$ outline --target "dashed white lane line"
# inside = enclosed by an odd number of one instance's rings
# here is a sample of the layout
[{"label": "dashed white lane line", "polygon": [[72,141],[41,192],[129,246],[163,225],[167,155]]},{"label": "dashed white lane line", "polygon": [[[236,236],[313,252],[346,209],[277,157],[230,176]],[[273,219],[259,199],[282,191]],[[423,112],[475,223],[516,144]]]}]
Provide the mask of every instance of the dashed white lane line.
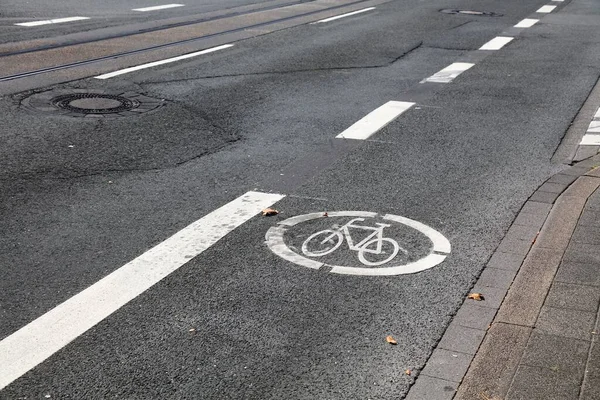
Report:
[{"label": "dashed white lane line", "polygon": [[233,47],[233,43],[219,46],[188,54],[154,62],[149,63],[127,68],[109,73],[101,75],[94,77],[97,79],[106,79],[121,75],[140,70],[157,66],[178,61],[214,52],[228,48]]},{"label": "dashed white lane line", "polygon": [[600,145],[600,107],[593,116],[593,120],[590,123],[586,132],[581,140],[580,145],[596,145],[596,146]]},{"label": "dashed white lane line", "polygon": [[524,19],[521,21],[513,27],[520,28],[527,28],[531,27],[540,21],[537,19]]},{"label": "dashed white lane line", "polygon": [[462,73],[475,65],[471,63],[458,62],[452,64],[433,75],[421,81],[420,83],[430,82],[437,83],[448,83],[450,82]]},{"label": "dashed white lane line", "polygon": [[328,22],[343,18],[362,13],[376,9],[376,7],[370,7],[368,8],[367,8],[348,13],[332,17],[317,21],[311,24],[315,24]]},{"label": "dashed white lane line", "polygon": [[182,7],[186,5],[183,4],[168,4],[164,5],[146,7],[142,8],[132,9],[132,11],[145,12],[160,10],[178,7]]},{"label": "dashed white lane line", "polygon": [[556,7],[557,6],[551,5],[545,5],[536,11],[538,13],[549,13],[553,11]]},{"label": "dashed white lane line", "polygon": [[85,17],[78,16],[74,17],[70,17],[55,19],[38,21],[34,21],[21,23],[17,23],[14,25],[29,27],[39,26],[43,25],[63,23],[77,21],[90,19],[89,17]]},{"label": "dashed white lane line", "polygon": [[365,140],[384,127],[415,104],[411,102],[391,101],[381,106],[370,113],[341,133],[336,136],[336,138],[345,139]]},{"label": "dashed white lane line", "polygon": [[479,50],[498,50],[505,46],[507,44],[514,39],[513,37],[509,37],[499,36],[495,38],[486,43],[482,46],[481,46]]},{"label": "dashed white lane line", "polygon": [[282,199],[284,195],[255,192],[249,192],[198,220],[143,254],[4,339],[0,343],[0,390],[39,364],[136,297],[210,247],[236,228],[276,202]]}]

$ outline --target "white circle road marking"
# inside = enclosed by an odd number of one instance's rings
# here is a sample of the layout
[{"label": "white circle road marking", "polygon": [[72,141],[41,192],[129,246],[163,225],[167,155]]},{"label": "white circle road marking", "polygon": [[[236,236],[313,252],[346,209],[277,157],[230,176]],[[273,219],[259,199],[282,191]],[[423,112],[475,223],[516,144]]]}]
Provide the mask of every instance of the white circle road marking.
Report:
[{"label": "white circle road marking", "polygon": [[[346,238],[348,248],[358,252],[359,259],[364,265],[377,266],[382,265],[392,260],[399,251],[406,252],[394,239],[383,237],[383,229],[391,225],[376,223],[377,227],[372,227],[358,224],[369,218],[374,218],[378,216],[376,212],[356,211],[337,211],[324,213],[320,212],[301,215],[289,218],[270,228],[266,234],[266,242],[269,249],[282,258],[293,263],[313,269],[319,269],[326,266],[331,268],[330,272],[340,274],[378,276],[386,276],[415,273],[434,267],[444,261],[451,251],[450,242],[438,231],[420,222],[401,216],[390,214],[383,215],[382,219],[404,225],[414,229],[426,236],[432,243],[432,247],[428,255],[418,260],[405,264],[388,267],[373,268],[338,266],[332,265],[305,257],[291,250],[284,242],[284,235],[287,230],[301,223],[321,218],[350,217],[355,218],[335,230],[329,229],[314,233],[307,238],[302,246],[302,252],[306,255],[318,257],[331,253],[339,248]],[[383,243],[391,245],[393,249],[393,256],[386,259],[382,262],[370,262],[365,259],[365,253],[381,254]],[[357,228],[374,232],[359,243],[354,243],[348,232],[348,227]],[[324,238],[320,244],[331,246],[325,250],[310,251],[309,247],[313,240],[320,237]]]}]

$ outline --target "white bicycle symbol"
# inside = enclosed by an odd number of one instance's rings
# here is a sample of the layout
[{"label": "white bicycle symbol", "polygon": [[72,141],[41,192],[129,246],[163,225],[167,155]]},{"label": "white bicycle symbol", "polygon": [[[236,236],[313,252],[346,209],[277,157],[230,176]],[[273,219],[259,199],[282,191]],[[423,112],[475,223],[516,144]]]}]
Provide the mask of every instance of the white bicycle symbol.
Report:
[{"label": "white bicycle symbol", "polygon": [[[357,221],[361,222],[365,220],[364,218],[354,218],[344,225],[334,230],[330,229],[326,229],[315,233],[309,236],[304,242],[302,246],[302,250],[305,255],[312,257],[321,257],[331,253],[338,249],[341,245],[345,237],[350,250],[358,252],[358,258],[364,265],[373,266],[378,266],[386,263],[395,258],[400,250],[405,254],[409,253],[397,243],[398,242],[390,238],[383,237],[383,229],[392,226],[388,224],[376,223],[377,227],[373,227],[361,225],[354,225]],[[350,233],[350,228],[372,231],[366,238],[355,244]],[[390,254],[385,259],[378,261],[370,261],[366,259],[365,254],[372,254],[376,255],[385,254]],[[308,248],[320,247],[326,245],[324,249],[312,251]],[[385,243],[391,246],[391,252],[383,249]],[[315,242],[311,243],[315,238],[317,241],[317,246],[310,246]],[[319,238],[324,236],[324,240]],[[374,245],[374,249],[370,248]]]}]

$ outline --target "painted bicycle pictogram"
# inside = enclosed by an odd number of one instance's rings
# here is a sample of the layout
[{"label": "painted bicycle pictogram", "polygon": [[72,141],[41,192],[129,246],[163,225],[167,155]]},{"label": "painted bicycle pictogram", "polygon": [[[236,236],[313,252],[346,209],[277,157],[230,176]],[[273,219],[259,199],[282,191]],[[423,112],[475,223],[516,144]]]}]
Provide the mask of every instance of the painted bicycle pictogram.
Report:
[{"label": "painted bicycle pictogram", "polygon": [[[266,244],[272,252],[284,259],[301,266],[317,270],[324,270],[330,273],[352,275],[389,276],[414,273],[426,270],[442,263],[451,252],[451,244],[440,232],[425,224],[402,216],[364,211],[330,211],[295,216],[278,222],[276,226],[272,226],[266,234]],[[355,253],[359,261],[355,263],[343,252]]]},{"label": "painted bicycle pictogram", "polygon": [[[321,257],[329,254],[340,248],[345,238],[349,249],[357,252],[358,258],[362,264],[370,266],[377,266],[385,264],[395,258],[400,250],[405,254],[409,253],[398,244],[396,240],[387,237],[383,237],[383,232],[384,228],[392,226],[390,224],[376,223],[376,227],[364,225],[358,225],[357,222],[364,222],[366,218],[354,218],[345,224],[335,229],[327,229],[313,233],[304,242],[302,246],[302,252],[309,257]],[[370,234],[355,244],[350,229],[372,232]],[[383,254],[385,258],[375,261],[371,261],[366,258],[366,254],[379,255]],[[320,249],[314,249],[319,247],[325,247]]]}]

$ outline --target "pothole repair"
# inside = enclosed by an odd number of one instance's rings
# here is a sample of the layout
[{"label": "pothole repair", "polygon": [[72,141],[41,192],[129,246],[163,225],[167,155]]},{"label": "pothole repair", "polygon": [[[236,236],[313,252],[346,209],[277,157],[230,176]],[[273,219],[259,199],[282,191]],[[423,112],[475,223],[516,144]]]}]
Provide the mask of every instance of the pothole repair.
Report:
[{"label": "pothole repair", "polygon": [[451,14],[457,14],[473,16],[497,17],[503,16],[503,14],[485,11],[469,10],[447,9],[438,10],[442,13]]},{"label": "pothole repair", "polygon": [[124,117],[142,114],[156,109],[165,104],[163,100],[156,99],[134,92],[112,93],[102,90],[88,90],[79,89],[75,90],[52,90],[31,95],[21,102],[21,106],[29,111],[51,115],[59,115],[71,117],[99,118]]}]

